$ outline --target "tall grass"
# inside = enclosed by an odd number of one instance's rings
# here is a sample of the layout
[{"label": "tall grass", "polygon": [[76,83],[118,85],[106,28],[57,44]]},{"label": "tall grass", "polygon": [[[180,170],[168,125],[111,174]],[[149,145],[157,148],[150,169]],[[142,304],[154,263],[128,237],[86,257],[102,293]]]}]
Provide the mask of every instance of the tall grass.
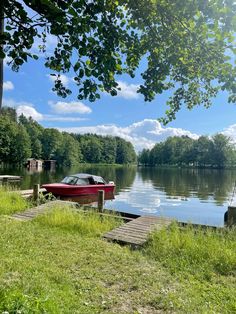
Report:
[{"label": "tall grass", "polygon": [[15,192],[12,191],[5,187],[0,186],[0,215],[13,214],[13,213],[22,211],[26,209],[30,206],[29,202],[20,195],[19,193]]},{"label": "tall grass", "polygon": [[55,304],[53,304],[52,300],[48,300],[47,296],[41,297],[43,296],[31,295],[22,292],[19,288],[4,289],[0,287],[0,309],[1,313],[7,314],[14,313],[23,313],[27,314],[34,313],[57,313],[58,311]]},{"label": "tall grass", "polygon": [[82,235],[95,236],[99,236],[103,234],[103,233],[116,227],[122,223],[122,219],[117,218],[110,216],[109,217],[105,216],[101,216],[93,210],[89,211],[77,211],[68,207],[58,207],[60,208],[55,207],[54,210],[38,217],[37,217],[36,221],[42,225],[45,225],[51,227],[58,227],[65,230],[75,231]]},{"label": "tall grass", "polygon": [[[145,250],[135,251],[125,247],[109,243],[95,236],[110,229],[120,223],[119,219],[102,217],[93,212],[77,212],[66,207],[58,208],[34,220],[26,222],[0,217],[0,313],[20,313],[24,314],[39,313],[81,313],[86,314],[99,313],[103,314],[118,313],[187,313],[236,313],[236,293],[235,289],[236,281],[234,261],[235,255],[235,230],[229,231],[195,230],[191,228],[184,230],[179,230],[175,225],[169,230],[153,234]],[[205,268],[209,262],[208,274],[212,272],[212,278],[206,276]]]},{"label": "tall grass", "polygon": [[159,232],[154,232],[151,236],[150,240],[145,250],[147,254],[156,260],[160,261],[164,266],[170,269],[172,273],[174,272],[191,274],[205,278],[210,278],[212,274],[229,275],[236,275],[236,229],[226,230],[228,229],[216,230],[209,228],[205,230],[195,228],[191,226],[181,230],[175,223],[169,230],[163,230]]}]

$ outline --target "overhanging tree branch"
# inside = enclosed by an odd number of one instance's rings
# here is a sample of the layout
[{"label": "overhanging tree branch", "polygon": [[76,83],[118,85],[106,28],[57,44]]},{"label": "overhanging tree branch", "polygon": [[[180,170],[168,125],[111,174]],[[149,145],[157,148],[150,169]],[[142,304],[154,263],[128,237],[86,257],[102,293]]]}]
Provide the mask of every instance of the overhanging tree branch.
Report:
[{"label": "overhanging tree branch", "polygon": [[[1,113],[2,104],[3,96],[3,66],[4,66],[3,62],[4,56],[2,55],[0,55],[0,115]],[[2,0],[0,3],[0,37],[2,37],[4,32],[4,5]],[[3,43],[1,43],[1,48],[3,51]]]},{"label": "overhanging tree branch", "polygon": [[[175,118],[175,114],[184,103],[189,109],[198,104],[209,106],[211,99],[216,94],[215,83],[222,89],[229,92],[229,101],[234,102],[236,98],[236,69],[232,60],[227,59],[229,46],[235,57],[234,45],[231,39],[235,39],[236,27],[234,19],[236,12],[236,4],[232,1],[217,1],[209,0],[203,1],[181,0],[167,1],[157,0],[153,1],[145,0],[112,1],[108,0],[95,1],[73,0],[41,0],[37,1],[21,0],[1,0],[6,18],[6,29],[4,35],[0,40],[0,45],[5,44],[5,50],[0,46],[0,54],[12,57],[12,69],[18,71],[21,65],[28,61],[28,57],[37,58],[31,50],[36,38],[40,37],[46,49],[47,38],[52,35],[59,38],[51,55],[45,55],[45,66],[55,73],[66,73],[74,70],[74,80],[78,88],[77,93],[78,99],[88,99],[93,102],[100,97],[101,91],[106,91],[113,96],[117,94],[117,76],[125,73],[134,76],[142,58],[147,58],[146,67],[142,74],[143,81],[140,86],[139,92],[144,95],[146,101],[150,101],[163,92],[175,88],[167,104],[170,110],[166,112],[168,121]],[[66,97],[71,91],[63,86],[58,78],[55,82],[54,90],[61,96]],[[24,6],[29,6],[35,13],[30,16]]]}]

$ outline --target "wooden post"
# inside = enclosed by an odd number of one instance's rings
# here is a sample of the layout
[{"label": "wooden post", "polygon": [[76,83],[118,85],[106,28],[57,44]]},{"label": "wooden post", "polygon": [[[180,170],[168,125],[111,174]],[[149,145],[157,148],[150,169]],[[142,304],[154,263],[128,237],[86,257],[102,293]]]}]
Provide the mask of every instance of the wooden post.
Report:
[{"label": "wooden post", "polygon": [[104,190],[99,190],[98,193],[98,210],[99,212],[103,212],[104,206]]},{"label": "wooden post", "polygon": [[39,184],[35,184],[33,190],[33,200],[37,202],[38,202],[39,198]]},{"label": "wooden post", "polygon": [[227,219],[226,224],[229,228],[230,227],[235,225],[236,227],[236,207],[230,206],[228,208]]}]

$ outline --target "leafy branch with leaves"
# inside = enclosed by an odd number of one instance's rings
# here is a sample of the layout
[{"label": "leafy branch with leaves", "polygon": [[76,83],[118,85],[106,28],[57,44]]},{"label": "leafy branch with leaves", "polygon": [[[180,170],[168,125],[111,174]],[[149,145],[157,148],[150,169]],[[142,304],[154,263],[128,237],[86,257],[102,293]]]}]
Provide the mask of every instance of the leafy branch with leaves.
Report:
[{"label": "leafy branch with leaves", "polygon": [[[41,39],[39,50],[45,53],[45,65],[55,77],[54,91],[63,98],[72,93],[70,89],[63,85],[60,75],[68,72],[73,73],[74,81],[77,86],[77,99],[87,99],[94,101],[99,98],[102,90],[115,97],[119,88],[117,81],[118,75],[127,74],[134,78],[141,61],[147,66],[141,74],[142,81],[138,90],[144,97],[145,101],[152,101],[157,95],[169,90],[173,93],[167,103],[166,116],[161,120],[164,124],[176,118],[176,114],[184,104],[189,110],[198,105],[209,107],[219,91],[228,91],[228,101],[234,103],[236,99],[235,37],[236,27],[236,5],[234,0],[189,0],[185,1],[179,0],[138,0],[118,1],[106,0],[97,1],[75,0],[37,0],[2,0],[0,7],[0,16],[5,25],[0,34],[0,57],[2,61],[6,56],[12,59],[9,63],[14,71],[18,71],[21,65],[30,58],[38,59],[37,53],[33,52],[32,48],[37,39]],[[51,36],[55,36],[56,44],[52,54],[47,55],[47,43]]]}]

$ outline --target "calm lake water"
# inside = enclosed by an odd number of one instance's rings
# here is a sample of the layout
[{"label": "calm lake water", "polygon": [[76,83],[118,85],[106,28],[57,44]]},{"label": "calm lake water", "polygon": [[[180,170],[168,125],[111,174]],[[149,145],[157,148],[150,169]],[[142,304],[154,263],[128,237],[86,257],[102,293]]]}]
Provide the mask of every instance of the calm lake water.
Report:
[{"label": "calm lake water", "polygon": [[173,217],[180,221],[219,226],[223,226],[224,222],[224,214],[226,210],[232,194],[236,179],[236,170],[213,170],[191,169],[169,169],[147,168],[100,166],[81,166],[79,167],[58,169],[55,171],[43,171],[39,172],[22,169],[16,169],[10,168],[0,169],[0,174],[11,174],[24,176],[20,184],[20,189],[27,189],[32,188],[34,184],[39,183],[60,182],[66,175],[81,172],[85,172],[100,175],[105,179],[114,181],[116,184],[115,200],[106,201],[105,207],[111,209],[142,215],[147,214],[168,217]]}]

